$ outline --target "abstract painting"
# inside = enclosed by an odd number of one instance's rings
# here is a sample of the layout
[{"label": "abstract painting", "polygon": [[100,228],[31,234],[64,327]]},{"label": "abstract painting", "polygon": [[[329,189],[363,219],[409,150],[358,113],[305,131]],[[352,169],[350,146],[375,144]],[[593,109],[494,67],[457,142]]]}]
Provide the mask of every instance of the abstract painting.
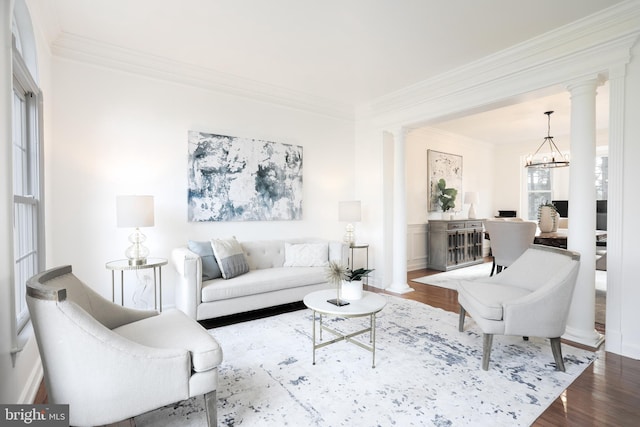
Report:
[{"label": "abstract painting", "polygon": [[254,139],[205,133],[196,131],[189,131],[188,138],[188,219],[193,222],[214,221],[245,221],[298,220],[302,218],[302,183],[303,151],[302,146],[271,142]]},{"label": "abstract painting", "polygon": [[[462,156],[440,152],[433,150],[427,150],[428,164],[428,177],[429,193],[428,212],[441,211],[438,197],[440,193],[438,189],[438,182],[441,178],[445,180],[447,188],[455,188],[459,196],[458,198],[461,202],[462,188]],[[455,211],[459,211],[462,203],[456,203]]]}]

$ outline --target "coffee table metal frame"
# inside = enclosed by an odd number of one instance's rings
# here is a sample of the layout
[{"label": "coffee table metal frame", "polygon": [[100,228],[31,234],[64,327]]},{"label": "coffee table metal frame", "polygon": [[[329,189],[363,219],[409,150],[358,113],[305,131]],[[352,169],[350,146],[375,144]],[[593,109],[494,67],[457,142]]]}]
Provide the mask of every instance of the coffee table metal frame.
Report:
[{"label": "coffee table metal frame", "polygon": [[[346,341],[355,344],[364,349],[372,352],[372,368],[375,368],[375,360],[376,318],[376,314],[384,308],[387,302],[385,298],[378,294],[366,291],[363,292],[363,298],[359,300],[349,300],[349,305],[343,306],[337,306],[326,301],[336,297],[336,290],[331,289],[313,292],[304,297],[303,303],[313,312],[312,326],[313,362],[314,366],[316,361],[315,354],[317,349],[342,341]],[[369,316],[370,320],[369,325],[367,328],[346,334],[331,328],[324,324],[322,320],[323,315],[351,318]],[[337,337],[327,342],[322,342],[322,333],[323,329]],[[369,332],[369,345],[353,338],[355,337]],[[319,338],[320,342],[316,342],[316,312],[319,316]]]}]

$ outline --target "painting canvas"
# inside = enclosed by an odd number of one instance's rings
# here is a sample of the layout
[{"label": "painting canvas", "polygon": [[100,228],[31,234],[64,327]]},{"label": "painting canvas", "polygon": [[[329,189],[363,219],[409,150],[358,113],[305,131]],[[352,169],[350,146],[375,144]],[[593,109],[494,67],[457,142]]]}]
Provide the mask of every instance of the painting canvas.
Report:
[{"label": "painting canvas", "polygon": [[303,150],[301,146],[237,137],[189,131],[188,138],[188,219],[193,222],[210,221],[252,221],[275,220],[298,220],[302,218],[302,192]]},{"label": "painting canvas", "polygon": [[427,150],[428,164],[428,177],[429,195],[428,212],[441,211],[441,208],[438,199],[439,192],[437,184],[440,179],[445,179],[447,188],[455,188],[458,195],[456,199],[454,211],[460,211],[462,206],[462,156],[458,155],[445,153],[433,150]]}]

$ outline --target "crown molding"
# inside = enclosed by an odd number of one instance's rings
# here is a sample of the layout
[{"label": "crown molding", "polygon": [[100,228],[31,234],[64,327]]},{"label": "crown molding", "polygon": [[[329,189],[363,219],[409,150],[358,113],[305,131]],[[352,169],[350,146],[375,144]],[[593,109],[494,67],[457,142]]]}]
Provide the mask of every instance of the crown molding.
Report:
[{"label": "crown molding", "polygon": [[597,74],[606,75],[609,69],[630,62],[630,50],[640,35],[640,1],[630,0],[496,53],[419,83],[381,97],[368,104],[359,107],[356,115],[358,119],[369,118],[378,126],[392,126],[401,123],[416,123],[469,109],[478,108],[500,102],[516,93],[525,94]]},{"label": "crown molding", "polygon": [[51,43],[51,51],[54,56],[71,60],[118,70],[143,76],[163,80],[259,101],[310,112],[343,120],[354,120],[355,114],[353,106],[336,102],[323,98],[281,87],[216,71],[208,68],[196,66],[105,43],[68,33],[63,32]]}]

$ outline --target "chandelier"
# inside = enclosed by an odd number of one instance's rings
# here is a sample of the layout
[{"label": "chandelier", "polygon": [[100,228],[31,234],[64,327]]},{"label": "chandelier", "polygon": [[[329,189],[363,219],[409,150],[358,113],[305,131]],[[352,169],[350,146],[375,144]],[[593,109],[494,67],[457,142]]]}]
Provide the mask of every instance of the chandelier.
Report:
[{"label": "chandelier", "polygon": [[[550,116],[555,111],[548,111],[544,113],[548,118],[548,134],[544,139],[533,155],[527,155],[525,167],[538,168],[552,168],[569,166],[569,162],[568,157],[561,153],[554,142],[552,136],[550,136]],[[548,152],[551,154],[537,156],[546,143],[548,146]]]}]

